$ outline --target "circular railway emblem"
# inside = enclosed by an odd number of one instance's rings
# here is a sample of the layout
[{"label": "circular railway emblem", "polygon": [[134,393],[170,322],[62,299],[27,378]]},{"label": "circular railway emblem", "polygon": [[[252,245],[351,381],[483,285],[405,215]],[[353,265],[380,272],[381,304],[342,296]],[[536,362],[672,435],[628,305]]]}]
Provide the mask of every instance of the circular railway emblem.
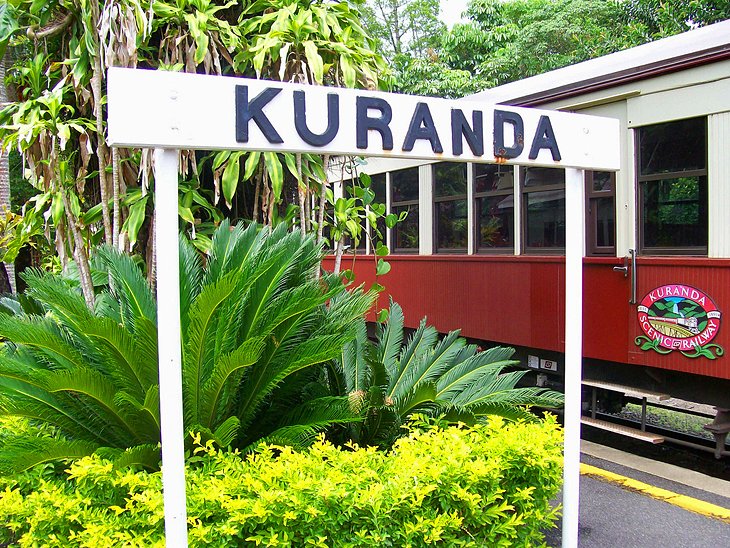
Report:
[{"label": "circular railway emblem", "polygon": [[678,284],[659,286],[647,294],[638,307],[638,321],[645,336],[638,337],[635,342],[644,350],[653,350],[664,354],[677,350],[688,357],[707,357],[712,359],[723,354],[722,348],[715,344],[709,344],[717,335],[721,321],[721,314],[710,297],[694,287]]}]

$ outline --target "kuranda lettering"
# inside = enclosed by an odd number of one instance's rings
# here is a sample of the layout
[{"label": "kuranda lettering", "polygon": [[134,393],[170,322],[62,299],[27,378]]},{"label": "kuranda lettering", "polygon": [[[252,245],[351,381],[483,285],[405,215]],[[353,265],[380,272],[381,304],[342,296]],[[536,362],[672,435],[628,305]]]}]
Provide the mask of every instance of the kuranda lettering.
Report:
[{"label": "kuranda lettering", "polygon": [[[284,140],[265,111],[284,88],[268,87],[250,100],[248,85],[235,85],[236,126],[235,130],[236,142],[247,143],[249,139],[250,122],[254,122],[265,138],[270,144],[283,144]],[[386,98],[358,95],[355,100],[355,119],[354,130],[356,147],[364,151],[369,150],[371,134],[378,134],[383,151],[394,150],[393,108]],[[337,138],[338,133],[344,129],[351,131],[351,126],[341,123],[340,96],[333,92],[327,93],[326,105],[327,119],[326,129],[320,133],[313,131],[311,121],[313,111],[319,113],[324,105],[308,105],[305,91],[296,90],[292,92],[295,131],[305,143],[315,147],[325,147]],[[484,112],[473,109],[470,122],[462,109],[452,108],[450,112],[450,123],[447,128],[452,133],[445,141],[451,145],[451,153],[456,157],[464,154],[464,141],[474,156],[481,157],[485,154]],[[525,124],[521,114],[496,108],[493,112],[493,155],[499,161],[518,158],[525,149]],[[401,151],[412,152],[418,141],[428,141],[432,154],[444,153],[443,140],[428,103],[417,102],[410,116],[410,122],[400,145]],[[546,115],[541,115],[530,146],[528,158],[534,161],[543,149],[549,151],[554,162],[561,161],[561,155],[557,140],[550,118]]]}]

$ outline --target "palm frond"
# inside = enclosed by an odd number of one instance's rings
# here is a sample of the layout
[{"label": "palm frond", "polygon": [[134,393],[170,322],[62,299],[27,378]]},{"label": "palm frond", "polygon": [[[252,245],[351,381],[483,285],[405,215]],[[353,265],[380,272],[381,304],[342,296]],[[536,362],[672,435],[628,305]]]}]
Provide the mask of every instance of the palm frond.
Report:
[{"label": "palm frond", "polygon": [[[240,268],[241,264],[249,259],[250,254],[255,252],[263,239],[259,234],[259,227],[253,222],[245,231],[241,225],[231,227],[230,222],[226,219],[219,226],[213,235],[211,248],[202,281],[203,286],[216,283],[221,277]],[[264,230],[262,237],[266,234]]]},{"label": "palm frond", "polygon": [[459,331],[452,331],[445,337],[431,350],[422,355],[408,370],[404,371],[402,381],[398,386],[391,389],[389,395],[395,399],[419,384],[436,381],[439,377],[453,365],[453,359],[465,345],[464,339],[459,338]]},{"label": "palm frond", "polygon": [[123,392],[118,392],[115,396],[114,401],[129,423],[134,426],[134,439],[131,440],[127,439],[124,444],[118,444],[117,447],[126,447],[131,443],[157,443],[160,439],[160,427],[159,388],[155,386],[150,388],[144,402],[138,400]]},{"label": "palm frond", "polygon": [[362,420],[361,416],[352,412],[347,398],[333,397],[326,397],[309,401],[292,410],[282,421],[284,424],[254,444],[262,443],[291,446],[297,449],[304,449],[313,443],[316,439],[318,434],[335,424],[346,424]]},{"label": "palm frond", "polygon": [[69,399],[57,394],[50,393],[45,386],[45,378],[49,373],[41,369],[28,369],[24,363],[2,353],[0,357],[0,393],[4,396],[0,401],[0,413],[6,415],[21,416],[39,420],[57,427],[69,435],[83,439],[96,441],[102,443],[106,440],[102,435],[99,423],[87,416],[78,417],[79,403],[74,399]]},{"label": "palm frond", "polygon": [[188,325],[188,312],[200,291],[203,274],[203,270],[202,261],[199,253],[188,239],[181,236],[179,241],[180,284],[181,332],[186,332]]},{"label": "palm frond", "polygon": [[438,339],[438,333],[434,327],[426,325],[426,319],[423,318],[418,328],[408,340],[400,353],[399,360],[399,369],[398,374],[390,379],[389,391],[390,395],[399,394],[410,389],[412,386],[403,386],[404,381],[415,378],[415,376],[412,372],[418,365],[424,363],[426,355],[433,350],[434,345]]},{"label": "palm frond", "polygon": [[509,359],[515,351],[511,348],[503,347],[495,347],[486,351],[477,353],[467,358],[460,363],[455,361],[456,365],[440,377],[437,382],[438,398],[449,401],[471,386],[491,384],[506,366],[515,365],[520,362]]},{"label": "palm frond", "polygon": [[185,351],[183,355],[183,377],[186,415],[187,413],[191,423],[195,423],[200,414],[200,393],[204,380],[207,376],[214,360],[214,348],[209,344],[209,340],[214,337],[212,328],[216,314],[221,306],[231,295],[235,289],[237,284],[235,273],[229,273],[216,282],[204,287],[189,312],[189,328],[186,337]]},{"label": "palm frond", "polygon": [[122,312],[123,325],[134,332],[134,326],[139,318],[146,318],[156,323],[156,304],[150,287],[138,266],[134,263],[133,258],[107,246],[102,246],[97,249],[98,256],[107,269],[110,279],[110,293],[119,300]]},{"label": "palm frond", "polygon": [[230,416],[213,432],[214,438],[220,447],[228,447],[232,445],[237,437],[240,427],[240,422],[238,418],[234,416]]},{"label": "palm frond", "polygon": [[[89,340],[98,353],[106,356],[106,360],[101,360],[100,369],[115,380],[119,388],[129,391],[141,398],[149,385],[156,382],[156,373],[145,360],[140,361],[137,352],[137,346],[131,333],[109,318],[93,318],[86,322],[84,329],[83,336]],[[143,319],[138,323],[149,322],[147,319]]]},{"label": "palm frond", "polygon": [[119,407],[115,400],[119,392],[114,383],[106,376],[94,370],[87,368],[77,368],[73,370],[63,370],[52,372],[44,375],[43,384],[45,389],[51,394],[58,393],[68,394],[76,398],[87,397],[84,401],[88,413],[98,417],[108,425],[107,436],[110,428],[116,427],[121,430],[120,435],[132,440],[142,441],[136,437],[137,429],[123,409]]},{"label": "palm frond", "polygon": [[341,343],[340,339],[336,334],[322,337],[314,336],[298,345],[294,351],[284,356],[282,362],[270,361],[266,363],[257,363],[241,388],[238,415],[244,428],[248,426],[253,419],[254,415],[260,404],[285,378],[301,370],[314,365],[324,363],[338,356]]},{"label": "palm frond", "polygon": [[539,387],[523,387],[492,393],[469,404],[469,408],[477,408],[484,403],[501,402],[511,405],[520,406],[527,406],[554,409],[561,408],[564,404],[564,396],[562,393]]},{"label": "palm frond", "polygon": [[398,372],[398,359],[403,339],[404,316],[401,307],[396,303],[391,301],[390,310],[387,323],[381,325],[378,331],[375,360],[383,364],[389,379],[397,378]]},{"label": "palm frond", "polygon": [[466,407],[475,417],[498,416],[513,422],[520,420],[527,422],[534,422],[538,420],[537,416],[530,412],[528,408],[505,402],[486,402],[481,404]]},{"label": "palm frond", "polygon": [[136,468],[140,468],[151,471],[159,470],[161,458],[161,452],[159,444],[142,444],[127,449],[113,459],[113,464],[116,469],[122,469],[131,467]]},{"label": "palm frond", "polygon": [[483,383],[473,384],[466,388],[460,393],[451,399],[454,404],[463,406],[475,404],[485,400],[497,401],[501,398],[506,398],[510,397],[510,392],[514,390],[518,383],[527,372],[523,370],[518,370],[505,373],[501,373],[493,377],[489,383]]},{"label": "palm frond", "polygon": [[395,410],[404,418],[417,410],[428,407],[436,409],[439,405],[436,399],[436,387],[434,383],[428,382],[424,382],[410,388],[395,398],[393,398]]},{"label": "palm frond", "polygon": [[228,400],[232,411],[234,391],[238,386],[243,369],[251,366],[257,362],[263,350],[265,342],[263,336],[246,341],[233,352],[221,357],[217,362],[210,376],[205,379],[201,379],[203,382],[200,395],[200,404],[198,416],[189,418],[191,423],[197,422],[211,428],[215,428],[215,423],[222,400],[221,396],[225,393],[228,385],[231,389],[227,391],[229,396]]},{"label": "palm frond", "polygon": [[368,353],[369,342],[367,338],[367,328],[364,320],[356,321],[355,334],[355,338],[342,346],[342,351],[338,362],[345,379],[345,388],[348,393],[364,391],[369,387],[371,378],[370,369],[366,361],[366,357]]},{"label": "palm frond", "polygon": [[50,462],[66,459],[76,459],[90,455],[97,449],[98,444],[77,440],[66,440],[57,438],[26,436],[9,437],[0,449],[0,474],[9,475],[21,473],[41,463]]},{"label": "palm frond", "polygon": [[84,366],[88,360],[74,347],[69,338],[52,319],[43,317],[13,317],[0,315],[0,337],[7,339],[15,345],[23,345],[31,351],[52,369],[57,368],[71,368],[79,366]]},{"label": "palm frond", "polygon": [[65,279],[49,275],[41,271],[31,269],[24,272],[23,277],[28,285],[27,295],[42,303],[61,323],[73,327],[76,331],[83,330],[84,324],[92,319],[92,314],[89,310],[81,293],[77,287],[72,287]]}]

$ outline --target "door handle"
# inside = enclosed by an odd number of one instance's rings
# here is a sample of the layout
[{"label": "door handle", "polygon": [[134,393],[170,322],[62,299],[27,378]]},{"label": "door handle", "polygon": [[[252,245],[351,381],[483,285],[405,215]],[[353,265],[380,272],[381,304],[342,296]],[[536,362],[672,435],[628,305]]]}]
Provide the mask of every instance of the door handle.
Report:
[{"label": "door handle", "polygon": [[636,257],[636,249],[629,249],[629,253],[631,264],[631,297],[629,301],[630,304],[637,304],[637,281],[638,277]]},{"label": "door handle", "polygon": [[613,271],[618,272],[622,272],[625,278],[628,276],[629,268],[629,261],[628,257],[624,257],[624,262],[623,266],[615,266],[613,267]]},{"label": "door handle", "polygon": [[631,275],[630,283],[631,285],[631,292],[629,302],[631,304],[636,304],[637,300],[637,274],[636,253],[636,249],[629,249],[629,256],[625,257],[623,266],[614,266],[612,271],[623,273],[624,277],[625,278]]}]

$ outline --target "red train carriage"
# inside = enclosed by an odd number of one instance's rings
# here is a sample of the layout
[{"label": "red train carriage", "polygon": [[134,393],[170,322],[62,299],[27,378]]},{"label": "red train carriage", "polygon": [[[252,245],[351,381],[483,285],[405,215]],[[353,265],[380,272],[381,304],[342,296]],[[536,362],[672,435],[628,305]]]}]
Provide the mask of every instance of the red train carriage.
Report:
[{"label": "red train carriage", "polygon": [[[531,106],[612,117],[621,121],[622,167],[618,173],[589,172],[586,177],[584,219],[584,377],[730,409],[730,333],[722,313],[730,308],[730,22],[725,22],[482,92],[469,98],[515,106]],[[376,195],[392,213],[409,212],[406,220],[387,232],[392,270],[380,282],[405,311],[407,324],[415,328],[423,315],[442,332],[460,328],[464,336],[477,340],[515,346],[524,365],[551,376],[563,374],[564,314],[565,177],[562,169],[518,168],[503,165],[408,162],[370,159],[362,169],[371,174]],[[361,256],[354,262],[358,281],[374,281],[373,260]],[[358,254],[371,252],[365,242]]]}]

